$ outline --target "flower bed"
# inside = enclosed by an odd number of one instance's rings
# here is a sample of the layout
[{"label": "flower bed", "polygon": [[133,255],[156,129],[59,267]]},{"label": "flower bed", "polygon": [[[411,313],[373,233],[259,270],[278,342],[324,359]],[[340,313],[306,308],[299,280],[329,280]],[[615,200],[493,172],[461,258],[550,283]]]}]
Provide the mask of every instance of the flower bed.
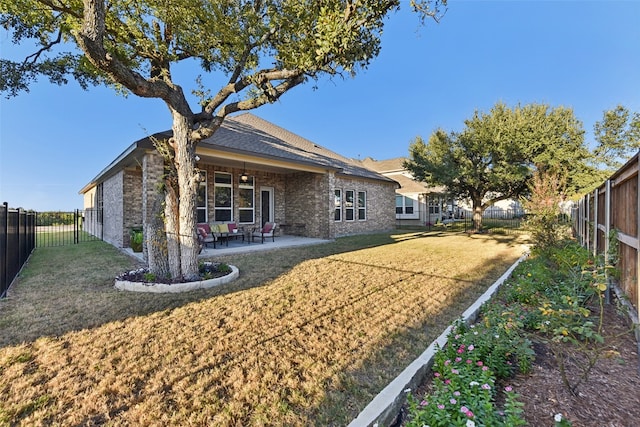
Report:
[{"label": "flower bed", "polygon": [[201,280],[188,282],[184,280],[177,281],[158,277],[145,268],[141,268],[124,273],[118,276],[115,280],[115,285],[116,289],[138,292],[173,293],[180,292],[185,292],[197,289],[204,289],[228,283],[236,279],[239,275],[238,269],[234,266],[222,263],[204,262],[199,265],[199,269]]},{"label": "flower bed", "polygon": [[[482,425],[503,426],[526,425],[523,406],[509,381],[518,373],[529,372],[534,358],[532,340],[550,344],[567,388],[573,392],[588,376],[592,365],[585,364],[578,376],[570,378],[562,368],[567,354],[563,349],[567,346],[595,360],[607,351],[602,335],[602,305],[605,289],[605,270],[611,269],[600,260],[591,259],[588,252],[573,242],[537,254],[517,267],[509,280],[504,283],[494,299],[484,305],[477,323],[470,326],[461,321],[457,322],[450,333],[446,345],[437,349],[430,379],[419,394],[409,396],[407,427],[465,426],[470,427]],[[554,422],[558,425],[572,425],[562,414],[557,414]]]}]

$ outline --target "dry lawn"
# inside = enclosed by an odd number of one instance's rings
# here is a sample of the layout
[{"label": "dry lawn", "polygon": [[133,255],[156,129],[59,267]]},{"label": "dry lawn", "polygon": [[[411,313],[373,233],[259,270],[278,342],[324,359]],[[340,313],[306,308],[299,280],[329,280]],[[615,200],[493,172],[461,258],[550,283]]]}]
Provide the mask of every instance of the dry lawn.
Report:
[{"label": "dry lawn", "polygon": [[266,425],[311,426],[346,425],[394,377],[425,348],[521,255],[521,245],[513,237],[469,236],[462,234],[413,233],[350,237],[323,245],[217,258],[240,268],[239,280],[218,289],[175,295],[132,294],[116,291],[112,286],[115,275],[132,265],[129,259],[102,242],[37,250],[28,267],[5,301],[0,301],[0,425],[66,425],[162,426],[173,425],[258,426]]}]

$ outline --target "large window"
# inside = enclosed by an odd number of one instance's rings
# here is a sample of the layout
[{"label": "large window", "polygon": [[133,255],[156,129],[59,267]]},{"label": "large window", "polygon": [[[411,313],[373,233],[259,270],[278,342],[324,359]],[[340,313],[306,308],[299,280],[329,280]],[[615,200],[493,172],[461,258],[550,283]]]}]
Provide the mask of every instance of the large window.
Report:
[{"label": "large window", "polygon": [[345,199],[344,203],[345,207],[345,221],[353,221],[355,218],[354,214],[355,212],[355,190],[345,190]]},{"label": "large window", "polygon": [[366,220],[366,206],[367,202],[366,193],[365,191],[358,191],[358,220]]},{"label": "large window", "polygon": [[197,201],[196,206],[197,212],[197,223],[203,223],[207,222],[207,175],[206,171],[200,171],[200,180],[199,185],[197,191]]},{"label": "large window", "polygon": [[254,177],[250,176],[246,181],[239,179],[238,201],[239,213],[239,223],[254,223],[255,214],[254,203],[255,198],[254,183]]},{"label": "large window", "polygon": [[227,222],[232,220],[232,177],[230,173],[215,172],[214,177],[214,221]]},{"label": "large window", "polygon": [[335,189],[335,194],[334,198],[335,202],[334,220],[337,221],[342,221],[342,190],[340,189]]},{"label": "large window", "polygon": [[396,218],[418,218],[418,213],[416,207],[417,201],[410,197],[402,195],[396,194]]}]

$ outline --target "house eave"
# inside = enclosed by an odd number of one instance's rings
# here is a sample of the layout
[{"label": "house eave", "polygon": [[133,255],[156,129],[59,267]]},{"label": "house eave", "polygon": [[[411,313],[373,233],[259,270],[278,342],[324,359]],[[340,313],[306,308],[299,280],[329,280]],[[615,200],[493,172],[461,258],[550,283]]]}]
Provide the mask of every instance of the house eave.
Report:
[{"label": "house eave", "polygon": [[[137,157],[148,150],[154,148],[149,137],[138,140],[128,147],[108,165],[102,170],[88,183],[79,190],[78,194],[83,194],[85,193],[107,178],[113,175],[117,171],[122,169],[130,164]],[[163,133],[153,135],[156,136],[164,135]]]}]

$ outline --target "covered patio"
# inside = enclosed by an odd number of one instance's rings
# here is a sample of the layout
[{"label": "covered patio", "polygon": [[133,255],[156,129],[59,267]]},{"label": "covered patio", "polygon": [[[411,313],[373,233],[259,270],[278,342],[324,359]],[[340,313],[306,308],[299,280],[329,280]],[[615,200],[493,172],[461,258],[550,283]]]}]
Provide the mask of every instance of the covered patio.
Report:
[{"label": "covered patio", "polygon": [[[267,240],[263,243],[258,241],[252,242],[244,241],[240,239],[232,239],[227,242],[218,242],[215,248],[211,245],[205,247],[199,255],[199,259],[204,259],[233,254],[239,254],[271,250],[299,246],[306,246],[327,243],[333,240],[287,235],[276,235],[274,241]],[[129,248],[121,248],[124,252],[144,262],[143,252],[135,253]]]}]

